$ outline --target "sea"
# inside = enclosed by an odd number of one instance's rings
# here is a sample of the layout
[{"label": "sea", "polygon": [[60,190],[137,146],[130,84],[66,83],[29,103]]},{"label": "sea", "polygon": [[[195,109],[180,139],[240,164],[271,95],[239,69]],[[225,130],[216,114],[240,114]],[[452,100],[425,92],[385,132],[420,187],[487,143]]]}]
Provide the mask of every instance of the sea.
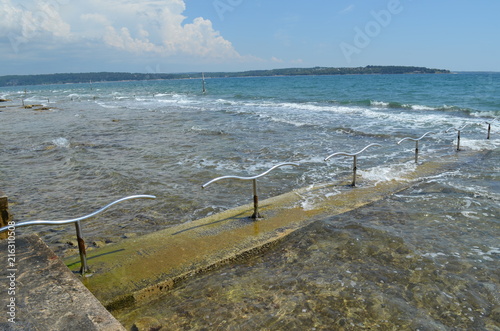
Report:
[{"label": "sea", "polygon": [[[324,160],[333,153],[355,153],[372,143],[382,146],[368,148],[357,157],[357,186],[367,187],[383,181],[397,181],[423,163],[463,157],[463,162],[414,183],[408,188],[365,207],[312,222],[266,253],[186,280],[167,295],[149,305],[115,313],[128,330],[142,318],[176,330],[500,330],[500,73],[458,73],[448,74],[370,75],[218,78],[205,74],[205,93],[200,79],[109,82],[55,85],[0,87],[0,108],[0,189],[9,197],[9,207],[15,221],[71,219],[89,214],[119,198],[139,194],[156,195],[156,200],[128,200],[91,219],[82,221],[83,235],[90,248],[110,244],[188,222],[252,202],[252,187],[247,181],[219,181],[202,190],[202,184],[221,176],[255,176],[282,162],[297,162],[301,167],[280,167],[259,180],[260,200],[298,189],[325,183],[341,183],[352,176],[352,158],[343,155]],[[16,234],[37,233],[61,258],[76,253],[74,225],[19,227]],[[414,159],[416,143],[411,140],[424,136],[419,142],[418,164]]]}]

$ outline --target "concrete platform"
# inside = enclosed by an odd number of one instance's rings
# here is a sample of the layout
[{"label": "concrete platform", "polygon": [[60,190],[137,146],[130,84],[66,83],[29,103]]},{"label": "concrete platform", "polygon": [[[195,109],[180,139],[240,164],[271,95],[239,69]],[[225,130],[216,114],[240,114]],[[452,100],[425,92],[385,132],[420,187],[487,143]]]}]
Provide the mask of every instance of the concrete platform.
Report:
[{"label": "concrete platform", "polygon": [[[247,205],[199,220],[173,227],[144,236],[130,239],[88,252],[88,263],[93,272],[92,276],[83,279],[84,285],[110,310],[119,309],[129,305],[146,303],[172,288],[177,283],[196,274],[215,268],[223,264],[258,253],[272,246],[296,230],[316,220],[346,212],[381,199],[410,187],[423,178],[445,172],[450,169],[455,169],[458,164],[477,161],[481,155],[462,152],[453,156],[433,162],[426,162],[417,166],[400,179],[365,185],[363,178],[359,179],[359,187],[353,188],[344,183],[328,184],[305,188],[262,201],[260,210],[266,219],[255,221],[249,218],[253,211],[253,205]],[[78,270],[80,266],[78,256],[64,260],[72,270]]]},{"label": "concrete platform", "polygon": [[108,331],[125,330],[122,326],[103,306],[81,282],[78,275],[74,275],[58,257],[36,235],[29,235],[16,237],[14,251],[8,240],[0,240],[0,260],[2,264],[0,270],[0,330],[73,330],[104,330]]}]

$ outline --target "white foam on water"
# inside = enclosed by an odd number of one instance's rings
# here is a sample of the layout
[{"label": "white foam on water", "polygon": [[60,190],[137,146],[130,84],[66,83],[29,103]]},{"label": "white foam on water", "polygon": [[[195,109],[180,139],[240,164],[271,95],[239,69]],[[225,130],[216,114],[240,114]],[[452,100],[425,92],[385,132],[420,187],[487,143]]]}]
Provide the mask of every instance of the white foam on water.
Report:
[{"label": "white foam on water", "polygon": [[[475,185],[464,185],[460,182],[452,181],[454,182],[447,182],[447,186],[448,185],[457,189],[461,191],[472,193],[474,197],[481,196],[486,197],[495,201],[499,201],[500,203],[500,194],[494,192],[488,188],[486,187]],[[466,216],[468,215],[463,215]]]},{"label": "white foam on water", "polygon": [[232,101],[224,99],[216,99],[215,102],[216,104],[229,105],[227,106],[231,105],[235,105],[239,104],[235,101]]},{"label": "white foam on water", "polygon": [[476,213],[478,212],[471,211],[461,211],[461,214],[466,217],[471,219],[478,220],[481,218],[474,215],[478,214]]},{"label": "white foam on water", "polygon": [[58,147],[64,148],[68,148],[70,147],[70,143],[69,140],[63,137],[59,137],[59,138],[54,139],[53,138],[52,143]]},{"label": "white foam on water", "polygon": [[306,126],[311,124],[303,122],[291,120],[284,117],[269,117],[271,121],[279,123],[282,123],[292,125],[297,127],[301,127]]},{"label": "white foam on water", "polygon": [[388,107],[390,103],[381,101],[376,101],[372,100],[371,102],[370,100],[370,104],[371,106],[380,107]]},{"label": "white foam on water", "polygon": [[313,184],[314,185],[310,185],[306,191],[301,193],[295,192],[301,199],[298,203],[299,207],[306,211],[313,210],[316,208],[317,204],[333,196],[337,195],[342,192],[336,188],[330,187],[326,190],[328,191],[322,190],[313,190],[317,186]]},{"label": "white foam on water", "polygon": [[460,143],[461,148],[466,148],[470,150],[478,151],[485,150],[491,150],[500,147],[500,139],[473,139],[461,138]]},{"label": "white foam on water", "polygon": [[436,108],[422,105],[407,105],[412,108],[410,109],[418,110],[422,110],[420,111],[427,110],[429,111],[436,110]]},{"label": "white foam on water", "polygon": [[396,180],[406,180],[402,177],[415,170],[417,165],[412,162],[408,162],[403,164],[394,164],[387,166],[379,166],[372,168],[368,170],[358,170],[358,174],[362,176],[366,180],[372,181],[376,183],[387,181]]},{"label": "white foam on water", "polygon": [[116,105],[112,105],[97,101],[96,104],[97,104],[102,107],[104,108],[113,109],[120,108],[120,106]]},{"label": "white foam on water", "polygon": [[426,179],[429,183],[438,182],[443,179],[446,178],[456,176],[460,174],[460,171],[458,170],[453,170],[455,171],[450,171],[441,173],[439,174],[427,176],[422,179]]}]

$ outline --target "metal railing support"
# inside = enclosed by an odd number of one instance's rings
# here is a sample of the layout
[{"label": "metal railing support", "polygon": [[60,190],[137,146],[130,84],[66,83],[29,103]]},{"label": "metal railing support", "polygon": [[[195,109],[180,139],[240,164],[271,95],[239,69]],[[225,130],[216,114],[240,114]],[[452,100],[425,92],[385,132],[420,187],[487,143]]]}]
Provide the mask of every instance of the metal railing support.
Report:
[{"label": "metal railing support", "polygon": [[[85,243],[83,238],[81,226],[80,221],[90,218],[104,211],[110,207],[116,204],[127,200],[143,198],[150,199],[154,199],[157,197],[150,195],[135,195],[122,198],[113,202],[90,214],[80,217],[73,219],[55,221],[47,220],[38,220],[22,222],[15,225],[15,229],[16,228],[34,225],[61,225],[66,224],[75,223],[76,233],[80,257],[81,263],[81,267],[80,272],[82,275],[89,271],[89,269],[86,258],[86,252]],[[12,227],[6,226],[1,228],[0,229],[0,233],[6,231]]]},{"label": "metal railing support", "polygon": [[87,263],[85,241],[84,242],[81,226],[80,221],[76,221],[75,224],[76,231],[77,241],[79,252],[81,263],[81,267],[80,272],[82,275],[90,271],[90,270]]},{"label": "metal railing support", "polygon": [[353,177],[352,186],[356,186],[356,182],[357,164],[357,155],[358,155],[363,152],[368,148],[374,146],[382,147],[382,145],[374,143],[368,145],[358,152],[356,153],[352,153],[340,152],[332,154],[325,158],[324,161],[326,161],[332,157],[335,156],[352,156],[353,158]]},{"label": "metal railing support", "polygon": [[250,177],[230,176],[224,176],[215,178],[204,184],[202,186],[203,189],[212,183],[220,180],[227,179],[250,180],[252,180],[253,192],[254,211],[251,218],[256,219],[262,218],[259,212],[258,207],[258,202],[259,200],[257,192],[257,179],[266,175],[273,170],[280,167],[285,166],[299,166],[299,164],[290,162],[282,163],[276,165],[264,172],[258,175]]},{"label": "metal railing support", "polygon": [[419,144],[419,141],[429,134],[435,134],[435,132],[430,131],[428,132],[427,132],[419,138],[416,138],[406,137],[397,142],[398,145],[404,141],[407,140],[415,141],[416,142],[415,153],[415,163],[418,163]]},{"label": "metal railing support", "polygon": [[460,151],[460,142],[461,130],[462,130],[468,125],[466,124],[460,128],[457,129],[452,127],[446,130],[445,133],[447,133],[451,130],[454,130],[458,132],[457,139],[457,146],[456,150],[459,151]]}]

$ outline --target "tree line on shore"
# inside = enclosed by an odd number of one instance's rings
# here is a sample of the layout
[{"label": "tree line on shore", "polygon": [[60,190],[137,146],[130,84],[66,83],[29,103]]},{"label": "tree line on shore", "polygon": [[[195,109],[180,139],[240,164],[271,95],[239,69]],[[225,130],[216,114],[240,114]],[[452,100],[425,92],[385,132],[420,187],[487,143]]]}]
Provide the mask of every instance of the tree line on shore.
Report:
[{"label": "tree line on shore", "polygon": [[[159,80],[166,79],[199,79],[202,77],[200,72],[186,73],[135,73],[113,72],[96,72],[92,73],[64,73],[32,75],[14,75],[0,76],[0,86],[16,86],[35,85],[100,82],[125,81]],[[313,75],[338,75],[361,74],[447,74],[451,71],[442,69],[432,69],[423,67],[403,66],[368,66],[364,67],[346,67],[342,68],[326,67],[302,68],[291,68],[264,70],[255,70],[239,72],[213,72],[205,73],[205,78],[249,77],[268,76],[290,76]]]}]

